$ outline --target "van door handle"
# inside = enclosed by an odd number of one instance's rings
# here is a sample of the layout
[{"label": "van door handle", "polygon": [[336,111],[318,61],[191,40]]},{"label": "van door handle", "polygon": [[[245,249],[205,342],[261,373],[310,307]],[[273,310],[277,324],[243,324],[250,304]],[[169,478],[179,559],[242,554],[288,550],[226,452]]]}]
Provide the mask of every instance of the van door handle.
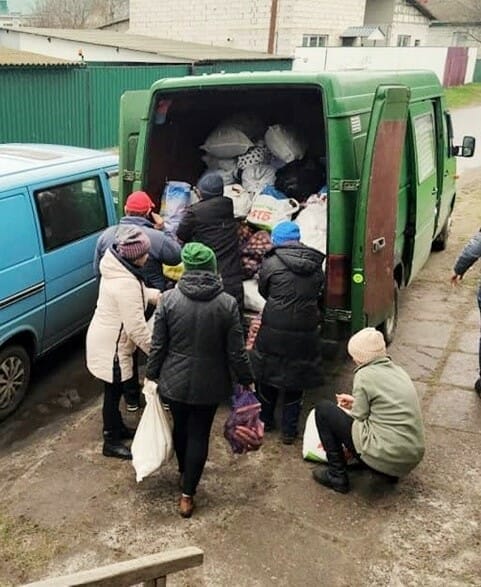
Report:
[{"label": "van door handle", "polygon": [[380,237],[372,241],[372,253],[376,253],[382,250],[386,246],[386,242],[385,237]]}]

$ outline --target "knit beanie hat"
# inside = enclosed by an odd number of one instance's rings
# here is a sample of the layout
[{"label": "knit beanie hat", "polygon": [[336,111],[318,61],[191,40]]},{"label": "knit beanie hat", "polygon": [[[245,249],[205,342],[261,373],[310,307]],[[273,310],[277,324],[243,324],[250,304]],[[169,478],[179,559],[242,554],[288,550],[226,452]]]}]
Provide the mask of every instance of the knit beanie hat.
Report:
[{"label": "knit beanie hat", "polygon": [[367,363],[377,358],[386,356],[386,346],[382,333],[372,327],[368,327],[361,330],[352,336],[348,343],[348,352],[355,361],[361,364]]},{"label": "knit beanie hat", "polygon": [[218,196],[222,196],[224,191],[224,182],[221,176],[217,173],[206,173],[200,180],[197,185],[199,191],[202,199],[207,199]]},{"label": "knit beanie hat", "polygon": [[118,229],[115,239],[114,246],[119,255],[123,258],[130,261],[134,261],[150,251],[150,242],[149,238],[144,231],[137,227],[124,225]]},{"label": "knit beanie hat", "polygon": [[214,251],[201,243],[196,242],[192,242],[187,244],[182,248],[181,257],[184,267],[186,271],[192,271],[196,270],[201,271],[209,271],[215,273],[217,272],[217,260]]},{"label": "knit beanie hat", "polygon": [[283,221],[278,224],[273,228],[271,236],[272,242],[274,246],[278,246],[283,244],[289,241],[300,241],[300,231],[299,226],[295,223],[291,221]]},{"label": "knit beanie hat", "polygon": [[154,208],[154,204],[148,194],[142,191],[137,191],[130,194],[127,199],[125,205],[125,210],[128,212],[140,213],[140,214],[149,212]]}]

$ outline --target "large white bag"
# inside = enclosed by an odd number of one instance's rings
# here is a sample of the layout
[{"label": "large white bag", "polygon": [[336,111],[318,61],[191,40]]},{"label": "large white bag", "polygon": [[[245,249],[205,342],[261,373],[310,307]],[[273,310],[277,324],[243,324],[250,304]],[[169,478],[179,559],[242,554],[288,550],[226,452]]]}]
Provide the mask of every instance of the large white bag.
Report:
[{"label": "large white bag", "polygon": [[248,214],[251,208],[253,199],[254,196],[238,184],[224,186],[224,196],[233,200],[234,217],[239,218],[245,218]]},{"label": "large white bag", "polygon": [[316,194],[309,197],[306,203],[306,207],[300,212],[295,221],[298,225],[300,229],[301,239],[302,243],[326,254],[327,242],[327,199],[319,194]]},{"label": "large white bag", "polygon": [[327,457],[318,433],[315,417],[315,409],[312,409],[307,418],[304,432],[303,441],[302,454],[304,459],[316,462],[327,462]]},{"label": "large white bag", "polygon": [[137,482],[142,481],[144,477],[148,476],[170,460],[173,455],[173,445],[171,424],[158,396],[156,382],[148,381],[142,389],[146,399],[146,405],[131,446],[132,458],[132,463],[135,469]]},{"label": "large white bag", "polygon": [[242,173],[242,186],[248,191],[252,193],[259,193],[268,185],[274,185],[276,176],[276,170],[271,166],[267,164],[254,164],[256,165],[251,165],[245,168]]},{"label": "large white bag", "polygon": [[265,305],[266,301],[259,292],[258,287],[258,281],[255,279],[251,279],[243,281],[244,299],[244,305],[246,309],[257,312],[261,312]]},{"label": "large white bag", "polygon": [[269,127],[265,135],[265,141],[266,145],[273,155],[286,163],[303,158],[307,150],[307,146],[306,142],[295,129],[278,124]]},{"label": "large white bag", "polygon": [[257,194],[254,199],[249,213],[246,220],[251,224],[270,231],[278,223],[286,220],[290,220],[293,214],[299,210],[300,206],[298,202],[294,199],[278,199],[270,195],[264,194]]},{"label": "large white bag", "polygon": [[214,157],[223,158],[232,158],[245,153],[250,147],[254,146],[251,140],[240,130],[228,125],[224,125],[218,127],[212,131],[201,148]]}]

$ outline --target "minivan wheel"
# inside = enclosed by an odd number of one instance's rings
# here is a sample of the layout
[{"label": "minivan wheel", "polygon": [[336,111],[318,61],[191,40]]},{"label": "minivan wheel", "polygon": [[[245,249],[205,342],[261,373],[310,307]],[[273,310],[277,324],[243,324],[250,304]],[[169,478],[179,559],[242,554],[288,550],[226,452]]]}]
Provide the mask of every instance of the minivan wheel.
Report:
[{"label": "minivan wheel", "polygon": [[388,345],[391,344],[394,340],[398,322],[398,310],[399,292],[399,288],[397,282],[394,282],[393,303],[389,314],[379,328],[383,335],[387,346]]},{"label": "minivan wheel", "polygon": [[16,409],[24,397],[30,379],[31,367],[31,361],[29,355],[22,346],[12,345],[0,350],[0,421],[4,419]]},{"label": "minivan wheel", "polygon": [[447,219],[440,233],[432,243],[432,247],[431,247],[433,251],[442,251],[446,250],[450,233],[451,232],[452,218],[451,213]]}]

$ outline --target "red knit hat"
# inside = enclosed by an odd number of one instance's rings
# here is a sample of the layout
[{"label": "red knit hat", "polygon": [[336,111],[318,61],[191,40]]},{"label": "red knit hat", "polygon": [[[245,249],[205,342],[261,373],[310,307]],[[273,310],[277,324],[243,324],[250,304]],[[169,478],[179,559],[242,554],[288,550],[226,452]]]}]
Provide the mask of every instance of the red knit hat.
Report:
[{"label": "red knit hat", "polygon": [[154,204],[149,196],[146,192],[141,191],[137,191],[130,194],[126,200],[125,209],[127,212],[144,213],[148,213],[154,208]]}]

